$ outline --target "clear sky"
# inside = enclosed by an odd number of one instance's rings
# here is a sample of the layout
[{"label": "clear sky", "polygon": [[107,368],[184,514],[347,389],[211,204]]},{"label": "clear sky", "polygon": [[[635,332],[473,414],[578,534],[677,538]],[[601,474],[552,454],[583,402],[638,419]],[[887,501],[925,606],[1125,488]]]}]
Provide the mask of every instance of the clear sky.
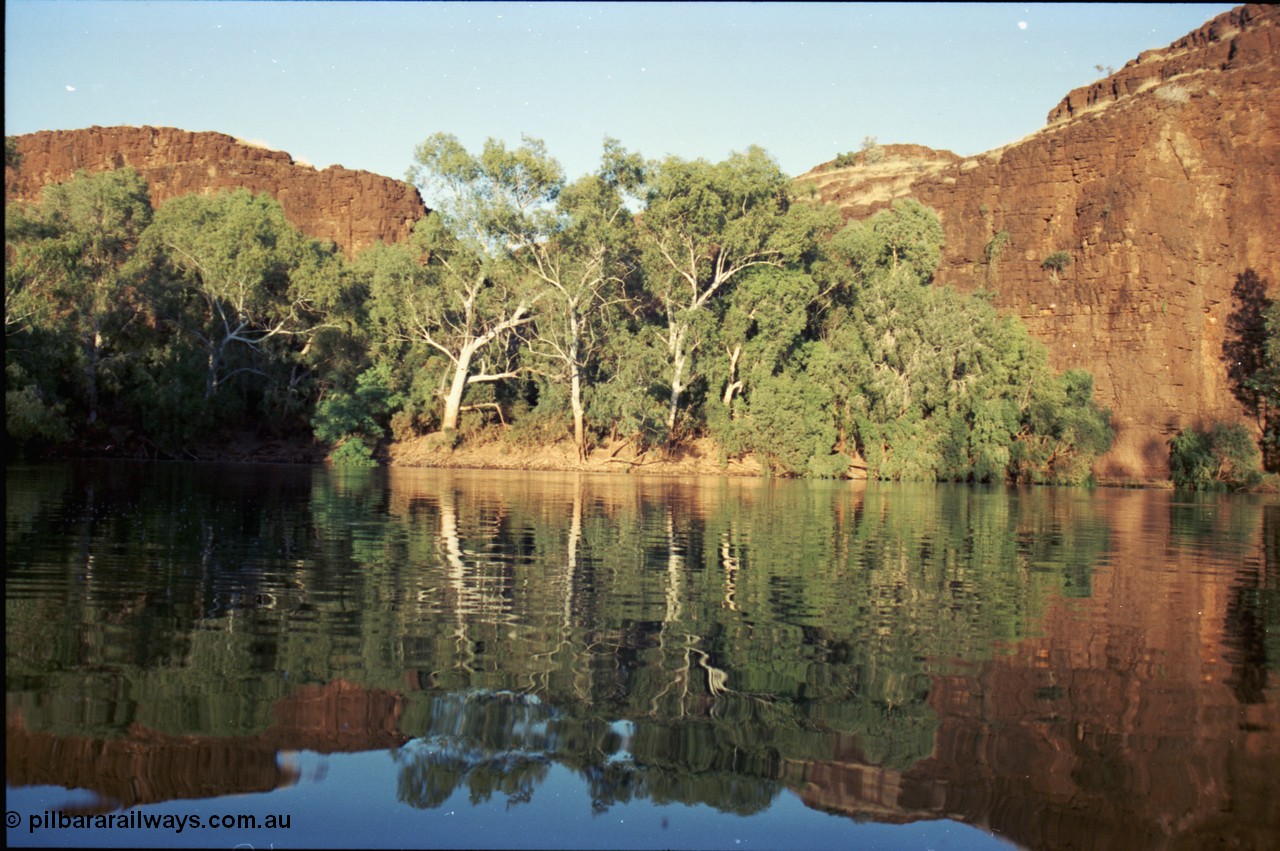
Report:
[{"label": "clear sky", "polygon": [[472,151],[492,136],[516,145],[522,133],[544,140],[572,178],[595,169],[605,135],[648,157],[721,158],[754,144],[766,148],[792,176],[859,146],[867,135],[883,143],[911,142],[971,155],[1020,139],[1043,126],[1047,112],[1070,90],[1099,78],[1098,65],[1119,67],[1145,49],[1163,47],[1225,10],[1227,4],[984,4],[472,2],[63,2],[8,0],[5,4],[5,133],[143,124],[222,132],[284,151],[320,168],[336,163],[403,179],[416,145],[438,130],[453,133]]}]

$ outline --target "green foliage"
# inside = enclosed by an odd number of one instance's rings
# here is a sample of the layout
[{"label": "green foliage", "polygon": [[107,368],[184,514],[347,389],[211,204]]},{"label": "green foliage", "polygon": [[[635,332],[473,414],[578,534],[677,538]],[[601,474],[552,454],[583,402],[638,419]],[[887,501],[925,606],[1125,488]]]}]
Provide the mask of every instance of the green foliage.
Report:
[{"label": "green foliage", "polygon": [[1214,474],[1217,468],[1217,460],[1214,455],[1209,435],[1197,429],[1185,429],[1170,440],[1170,456],[1171,478],[1177,486],[1189,489],[1214,489]]},{"label": "green foliage", "polygon": [[543,141],[525,136],[520,146],[510,151],[501,140],[487,139],[479,155],[472,155],[452,134],[436,133],[415,148],[415,165],[409,169],[408,179],[420,188],[447,229],[470,248],[490,257],[500,257],[505,251],[504,237],[521,229],[520,216],[547,213],[545,206],[553,203],[564,186],[565,178],[560,164],[548,155]]},{"label": "green foliage", "polygon": [[1027,424],[1013,448],[1012,473],[1017,480],[1039,483],[1083,484],[1092,481],[1091,461],[1111,447],[1114,434],[1109,422],[1110,411],[1098,407],[1093,396],[1093,378],[1087,371],[1075,369],[1065,372],[1053,383],[1043,387],[1029,408]]},{"label": "green foliage", "polygon": [[[152,217],[147,186],[131,169],[90,175],[80,172],[69,182],[46,187],[37,206],[11,209],[6,218],[6,241],[9,257],[6,266],[6,336],[17,360],[40,385],[71,402],[88,427],[96,426],[102,404],[112,402],[113,379],[128,369],[137,352],[129,337],[148,320],[142,270],[132,256],[140,235]],[[62,374],[56,391],[44,378],[49,346],[73,360]]]},{"label": "green foliage", "polygon": [[[6,369],[21,377],[14,403],[24,413],[9,424],[24,435],[35,429],[48,440],[65,433],[50,425],[53,414],[81,424],[75,438],[155,454],[183,455],[196,442],[251,420],[259,430],[280,434],[295,433],[309,416],[318,391],[351,367],[358,311],[341,257],[329,246],[305,240],[285,221],[277,203],[245,192],[175,199],[153,215],[146,186],[130,169],[86,175],[46,189],[39,205],[12,210],[6,221],[6,247],[12,262],[6,267]],[[36,417],[35,400],[47,409],[44,419]]]},{"label": "green foliage", "polygon": [[770,156],[754,146],[715,165],[704,160],[688,161],[673,157],[650,166],[646,188],[646,206],[639,222],[643,283],[653,311],[659,318],[668,367],[665,382],[669,398],[667,431],[675,435],[685,395],[706,373],[705,355],[715,328],[709,311],[750,268],[798,263],[813,251],[820,231],[828,221],[802,205],[791,205],[788,180]]},{"label": "green foliage", "polygon": [[838,435],[829,412],[832,402],[832,392],[820,383],[809,380],[803,374],[785,373],[762,379],[753,389],[749,399],[748,413],[752,444],[757,453],[763,457],[774,472],[786,475],[803,475],[814,471],[833,473],[836,466],[826,460],[832,455]]},{"label": "green foliage", "polygon": [[831,250],[851,266],[863,280],[877,271],[898,272],[920,283],[930,282],[940,263],[945,236],[936,212],[913,199],[901,199],[894,202],[891,209],[881,211],[864,222],[852,222],[832,238]]},{"label": "green foliage", "polygon": [[534,382],[533,391],[536,395],[536,403],[532,405],[522,399],[511,406],[508,415],[511,425],[502,436],[506,442],[516,447],[553,445],[573,433],[568,397],[569,389],[566,384],[544,380]]},{"label": "green foliage", "polygon": [[[386,330],[401,341],[422,343],[446,356],[452,364],[442,399],[441,427],[456,430],[468,387],[516,377],[517,336],[533,323],[533,307],[547,296],[547,287],[564,281],[548,274],[543,252],[546,241],[562,228],[553,205],[566,185],[560,164],[547,155],[542,141],[525,137],[519,147],[509,151],[502,142],[489,138],[478,157],[469,153],[453,135],[437,133],[415,149],[416,165],[408,174],[438,211],[415,227],[413,257],[398,262],[399,274],[382,278],[394,286],[373,293]],[[627,179],[628,158],[615,150],[611,162],[620,179]]]},{"label": "green foliage", "polygon": [[369,445],[364,439],[353,435],[348,435],[326,456],[328,462],[335,467],[372,467],[377,466],[377,462]]},{"label": "green foliage", "polygon": [[730,406],[737,395],[749,392],[754,381],[774,374],[802,341],[810,320],[809,309],[818,295],[817,283],[812,276],[801,270],[762,266],[748,270],[728,296],[720,304],[718,329],[714,335],[715,347],[725,355],[708,362],[707,371],[712,386],[718,390],[725,407]]},{"label": "green foliage", "polygon": [[[526,138],[514,149],[491,139],[474,155],[453,136],[437,133],[418,146],[411,176],[434,209],[405,244],[373,246],[348,263],[332,248],[301,237],[275,201],[243,191],[173,199],[152,216],[145,186],[127,171],[80,178],[6,220],[6,369],[11,444],[35,447],[99,433],[125,434],[146,451],[175,455],[233,428],[314,438],[329,445],[333,463],[368,464],[383,441],[415,438],[439,429],[450,447],[476,430],[502,427],[510,444],[548,444],[572,434],[581,457],[595,441],[629,440],[642,449],[710,435],[727,458],[755,452],[774,476],[841,477],[859,453],[872,477],[927,480],[1083,482],[1112,435],[1084,373],[1052,374],[1044,351],[1016,320],[998,317],[988,297],[933,287],[945,236],[936,212],[905,198],[864,221],[844,225],[836,208],[793,201],[791,182],[767,153],[754,147],[717,163],[673,157],[651,163],[607,139],[597,172],[570,181],[539,140]],[[1262,400],[1276,383],[1256,369],[1240,384]],[[884,151],[870,136],[854,159],[873,164]],[[1001,230],[986,247],[988,264],[996,263],[1009,237]],[[1071,260],[1061,251],[1045,262],[1055,274]]]},{"label": "green foliage", "polygon": [[[160,257],[161,273],[175,285],[167,295],[166,318],[204,363],[204,397],[211,422],[225,404],[239,412],[261,407],[275,393],[284,392],[284,408],[289,409],[288,395],[306,392],[297,385],[298,370],[310,366],[303,355],[313,350],[309,344],[320,330],[331,326],[326,320],[344,301],[345,278],[340,257],[331,246],[320,246],[304,237],[287,222],[278,201],[243,189],[209,196],[193,195],[176,197],[162,206],[144,237],[144,247]],[[236,398],[219,403],[214,401],[228,391]]]},{"label": "green foliage", "polygon": [[1207,431],[1193,428],[1185,429],[1170,440],[1170,458],[1171,478],[1176,486],[1192,490],[1244,490],[1258,485],[1262,478],[1260,453],[1246,427],[1241,424],[1214,423]]},{"label": "green foliage", "polygon": [[21,154],[17,150],[16,138],[6,135],[4,145],[4,166],[7,168],[20,169],[22,158]]},{"label": "green foliage", "polygon": [[986,261],[989,265],[994,265],[1000,258],[1008,242],[1009,237],[1007,231],[1002,230],[995,233],[992,238],[986,245],[984,249],[984,253]]},{"label": "green foliage", "polygon": [[312,422],[312,427],[317,440],[334,445],[329,457],[330,462],[342,466],[369,466],[373,464],[372,449],[386,436],[385,424],[389,419],[390,411],[403,403],[403,397],[391,389],[391,364],[385,361],[359,374],[353,392],[335,390],[318,403]]},{"label": "green foliage", "polygon": [[665,369],[665,351],[657,329],[651,326],[632,328],[621,326],[607,340],[587,409],[587,420],[595,432],[611,439],[626,439],[634,441],[641,449],[662,445],[669,440],[667,390],[660,382]]},{"label": "green foliage", "polygon": [[939,479],[940,451],[940,434],[932,430],[927,422],[912,413],[906,417],[888,422],[880,422],[867,418],[860,418],[857,424],[859,442],[867,463],[868,475],[879,479],[899,481],[934,481]]},{"label": "green foliage", "polygon": [[879,145],[876,137],[872,136],[866,136],[863,141],[861,149],[864,159],[864,163],[868,165],[874,165],[883,161],[885,154],[883,147]]},{"label": "green foliage", "polygon": [[1227,318],[1223,354],[1233,394],[1255,419],[1262,431],[1261,445],[1266,469],[1280,471],[1280,303],[1270,298],[1266,281],[1251,269],[1238,276],[1232,291],[1235,307]]},{"label": "green foliage", "polygon": [[843,168],[858,166],[860,160],[863,165],[875,165],[883,162],[886,155],[884,148],[878,144],[877,138],[873,136],[865,136],[859,151],[851,151],[838,154],[834,161],[834,167]]},{"label": "green foliage", "polygon": [[423,442],[425,447],[428,451],[451,450],[455,448],[459,445],[461,437],[457,429],[453,430],[442,430],[426,435]]},{"label": "green foliage", "polygon": [[825,479],[837,479],[846,478],[853,460],[842,452],[832,452],[824,455],[815,453],[809,457],[806,467],[805,474],[808,478]]},{"label": "green foliage", "polygon": [[1055,273],[1060,273],[1070,266],[1072,262],[1072,258],[1069,252],[1060,250],[1053,252],[1044,258],[1041,265],[1043,269],[1049,270]]},{"label": "green foliage", "polygon": [[27,383],[21,367],[17,363],[6,366],[5,410],[6,430],[9,440],[8,451],[16,454],[21,453],[39,444],[58,444],[70,440],[73,432],[65,414],[65,403],[49,402],[42,398],[38,387],[31,383]]},{"label": "green foliage", "polygon": [[243,415],[244,407],[234,394],[225,393],[212,401],[205,396],[206,364],[200,352],[190,346],[181,334],[172,334],[145,350],[127,399],[129,407],[146,416],[139,429],[148,441],[165,454],[181,458],[191,446],[215,434],[218,427]]},{"label": "green foliage", "polygon": [[941,238],[929,211],[901,205],[864,223],[852,223],[832,240],[832,249],[855,269],[846,300],[828,315],[822,331],[828,351],[814,360],[816,376],[833,391],[837,430],[854,438],[872,477],[902,480],[956,480],[999,481],[1007,478],[1071,483],[1087,481],[1090,462],[1110,445],[1109,415],[1093,405],[1091,381],[1076,373],[1057,380],[1048,368],[1045,348],[1030,339],[1021,323],[999,317],[988,299],[980,294],[963,298],[947,288],[925,286],[936,266]]},{"label": "green foliage", "polygon": [[[513,261],[544,288],[537,316],[522,332],[530,367],[545,378],[565,386],[568,392],[559,396],[560,419],[567,424],[581,458],[587,452],[586,399],[592,376],[598,372],[606,351],[609,334],[623,319],[627,292],[638,285],[639,262],[634,218],[627,207],[643,184],[647,170],[638,155],[626,152],[616,140],[607,139],[599,170],[566,186],[557,196],[554,216],[541,217],[514,210],[507,244]],[[538,407],[548,423],[558,418],[540,393]]]}]

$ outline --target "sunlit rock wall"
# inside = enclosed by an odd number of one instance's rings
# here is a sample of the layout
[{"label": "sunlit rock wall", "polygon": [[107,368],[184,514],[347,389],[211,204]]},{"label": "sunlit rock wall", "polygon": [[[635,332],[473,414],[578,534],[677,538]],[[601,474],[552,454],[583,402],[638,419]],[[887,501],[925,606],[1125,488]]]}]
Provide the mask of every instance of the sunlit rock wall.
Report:
[{"label": "sunlit rock wall", "polygon": [[[1280,191],[1280,6],[1248,5],[1218,17],[1164,50],[1149,50],[1106,79],[1070,93],[1050,114],[1046,128],[1004,148],[945,165],[942,157],[898,157],[898,177],[846,168],[839,182],[825,165],[799,179],[818,185],[817,198],[840,203],[849,217],[863,217],[902,197],[914,197],[939,211],[947,237],[938,282],[964,290],[989,289],[1004,312],[1021,315],[1034,335],[1048,345],[1055,368],[1083,367],[1094,373],[1099,401],[1114,410],[1117,444],[1095,469],[1104,478],[1151,479],[1168,477],[1168,439],[1182,428],[1215,420],[1247,420],[1229,385],[1222,353],[1236,280],[1251,269],[1273,295],[1280,287],[1280,229],[1276,225]],[[1059,274],[1042,267],[1046,256],[1068,251],[1073,262]],[[996,258],[990,259],[988,247],[1000,232],[1008,236]]]},{"label": "sunlit rock wall", "polygon": [[5,178],[7,201],[35,201],[44,185],[70,180],[80,168],[91,173],[130,166],[148,182],[154,207],[173,197],[244,187],[256,193],[267,193],[279,201],[289,222],[311,238],[332,241],[350,255],[378,242],[393,243],[406,240],[414,223],[428,213],[416,189],[406,183],[369,172],[352,170],[337,165],[321,170],[295,161],[289,154],[250,144],[221,133],[193,132],[163,127],[93,127],[81,130],[40,132],[15,137],[18,168],[6,168]]}]

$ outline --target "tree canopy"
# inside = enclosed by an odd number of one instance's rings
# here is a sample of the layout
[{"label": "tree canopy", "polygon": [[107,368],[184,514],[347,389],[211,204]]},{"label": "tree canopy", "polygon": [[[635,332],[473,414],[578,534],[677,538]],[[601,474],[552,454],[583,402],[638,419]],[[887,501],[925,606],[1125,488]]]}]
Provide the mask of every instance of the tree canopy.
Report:
[{"label": "tree canopy", "polygon": [[649,162],[608,138],[595,172],[570,180],[540,140],[526,138],[515,149],[492,139],[473,153],[450,134],[434,134],[417,147],[410,175],[434,210],[403,244],[374,246],[350,260],[292,228],[276,201],[244,191],[176,198],[152,211],[144,183],[128,170],[83,176],[48,191],[40,205],[12,208],[6,224],[6,403],[10,440],[30,450],[124,441],[176,456],[227,428],[252,426],[283,435],[313,434],[343,463],[373,463],[384,441],[438,433],[451,444],[484,427],[505,430],[516,443],[571,441],[580,458],[602,443],[621,440],[668,449],[702,436],[713,439],[725,459],[754,454],[776,475],[845,476],[856,467],[886,479],[1085,481],[1093,458],[1110,446],[1109,415],[1094,404],[1090,375],[1049,370],[1045,349],[980,293],[966,296],[932,283],[945,242],[938,216],[915,200],[901,200],[864,221],[844,223],[836,209],[793,197],[790,180],[766,152],[752,147],[716,163],[672,157]]}]

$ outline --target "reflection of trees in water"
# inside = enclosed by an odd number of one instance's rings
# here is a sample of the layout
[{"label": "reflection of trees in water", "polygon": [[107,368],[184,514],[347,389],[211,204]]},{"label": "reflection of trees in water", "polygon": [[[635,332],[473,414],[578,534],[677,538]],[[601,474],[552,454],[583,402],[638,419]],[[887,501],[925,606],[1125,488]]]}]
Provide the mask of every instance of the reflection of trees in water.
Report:
[{"label": "reflection of trees in water", "polygon": [[[83,622],[52,617],[44,603],[9,628],[11,646],[26,648],[17,666],[37,673],[99,669],[112,631],[128,628],[131,646],[112,645],[100,689],[82,675],[64,679],[116,706],[120,676],[141,683],[130,692],[149,707],[168,706],[163,729],[213,735],[234,724],[220,705],[236,694],[234,727],[253,730],[269,724],[269,705],[299,682],[349,681],[396,692],[412,682],[427,690],[505,689],[540,693],[550,700],[606,707],[609,714],[662,724],[753,713],[771,731],[794,726],[824,734],[861,734],[875,757],[904,765],[928,750],[914,731],[928,718],[926,661],[944,654],[980,652],[991,633],[1016,637],[1040,588],[985,565],[1054,553],[1039,534],[1018,535],[1029,525],[996,496],[977,506],[975,492],[953,489],[945,499],[890,489],[866,493],[842,485],[747,482],[683,483],[566,477],[558,489],[513,478],[370,471],[273,477],[260,470],[211,475],[209,469],[177,467],[152,475],[84,475],[99,501],[112,494],[112,511],[58,505],[23,534],[35,542],[69,510],[74,517],[103,516],[81,546],[121,554],[107,563],[99,555],[94,583],[72,582],[62,603]],[[93,604],[93,593],[136,586],[142,604],[125,616]],[[76,551],[67,568],[79,572],[83,553]],[[79,483],[67,493],[73,503],[86,491]],[[7,544],[21,565],[21,542]],[[76,633],[50,640],[49,629]],[[150,570],[159,551],[166,567]]]},{"label": "reflection of trees in water", "polygon": [[[421,741],[401,754],[405,801],[432,802],[462,786],[518,801],[554,761],[586,777],[600,806],[637,796],[701,801],[748,813],[797,780],[786,766],[833,757],[902,770],[931,753],[937,720],[928,700],[933,677],[951,659],[980,660],[1027,634],[1053,595],[1091,593],[1093,566],[1110,545],[1110,519],[1087,492],[749,481],[685,483],[566,476],[559,479],[392,470],[347,477],[316,471],[274,483],[265,470],[220,479],[198,470],[123,481],[110,475],[43,490],[6,540],[11,582],[25,581],[44,541],[74,531],[57,571],[59,594],[6,600],[10,697],[32,728],[120,736],[133,719],[176,734],[209,735],[263,730],[272,723],[272,706],[301,684],[339,680],[406,696],[397,730]],[[1240,699],[1256,693],[1260,665],[1274,671],[1278,628],[1273,558],[1259,580],[1241,585],[1227,633],[1240,636]],[[1259,506],[1237,499],[1230,503],[1240,519],[1185,506],[1168,543],[1185,551],[1238,532],[1243,546],[1257,546]],[[127,611],[116,605],[122,589],[141,603]],[[83,571],[86,547],[96,560],[91,576]],[[96,484],[91,507],[84,484]],[[631,724],[626,743],[616,727]]]},{"label": "reflection of trees in water", "polygon": [[399,800],[417,808],[435,808],[442,804],[465,783],[468,789],[470,804],[486,802],[496,793],[506,795],[508,806],[530,801],[536,787],[546,778],[549,762],[548,756],[506,753],[494,754],[474,749],[452,747],[449,743],[429,742],[407,746],[396,754],[401,766],[397,788]]},{"label": "reflection of trees in water", "polygon": [[1241,704],[1263,704],[1269,672],[1280,672],[1280,576],[1280,507],[1263,496],[1178,492],[1168,497],[1167,514],[1153,520],[1168,522],[1168,538],[1181,550],[1205,559],[1233,559],[1240,564],[1227,590],[1223,629],[1224,641],[1223,656],[1232,667],[1228,682]]},{"label": "reflection of trees in water", "polygon": [[[571,479],[559,491],[532,501],[484,487],[462,487],[457,478],[430,488],[420,479],[414,501],[439,499],[440,486],[456,491],[458,518],[472,515],[484,501],[503,501],[507,530],[520,530],[530,569],[516,568],[511,582],[512,654],[482,653],[464,681],[430,680],[433,687],[531,690],[560,706],[587,706],[602,719],[631,718],[638,730],[633,755],[649,769],[668,761],[688,772],[739,771],[743,765],[829,757],[836,737],[854,737],[861,760],[902,769],[930,753],[936,718],[928,703],[931,673],[941,659],[989,655],[993,640],[1016,641],[1039,611],[1041,597],[1054,590],[1087,593],[1092,563],[1106,546],[1105,527],[1082,504],[1041,490],[1017,495],[1001,489],[854,490],[847,487],[729,484],[716,487]],[[475,645],[494,625],[473,610],[464,618],[442,606],[441,613]],[[723,766],[705,762],[707,753],[726,753],[738,761]],[[487,546],[506,550],[499,528]],[[435,670],[449,657],[438,643]],[[1057,574],[1041,565],[1062,564]]]},{"label": "reflection of trees in water", "polygon": [[1280,631],[1275,630],[1275,624],[1280,623],[1280,505],[1263,506],[1261,529],[1263,545],[1260,562],[1252,559],[1245,561],[1231,588],[1226,608],[1224,628],[1225,657],[1231,663],[1231,674],[1228,683],[1241,704],[1263,704],[1269,678],[1280,673]]}]

